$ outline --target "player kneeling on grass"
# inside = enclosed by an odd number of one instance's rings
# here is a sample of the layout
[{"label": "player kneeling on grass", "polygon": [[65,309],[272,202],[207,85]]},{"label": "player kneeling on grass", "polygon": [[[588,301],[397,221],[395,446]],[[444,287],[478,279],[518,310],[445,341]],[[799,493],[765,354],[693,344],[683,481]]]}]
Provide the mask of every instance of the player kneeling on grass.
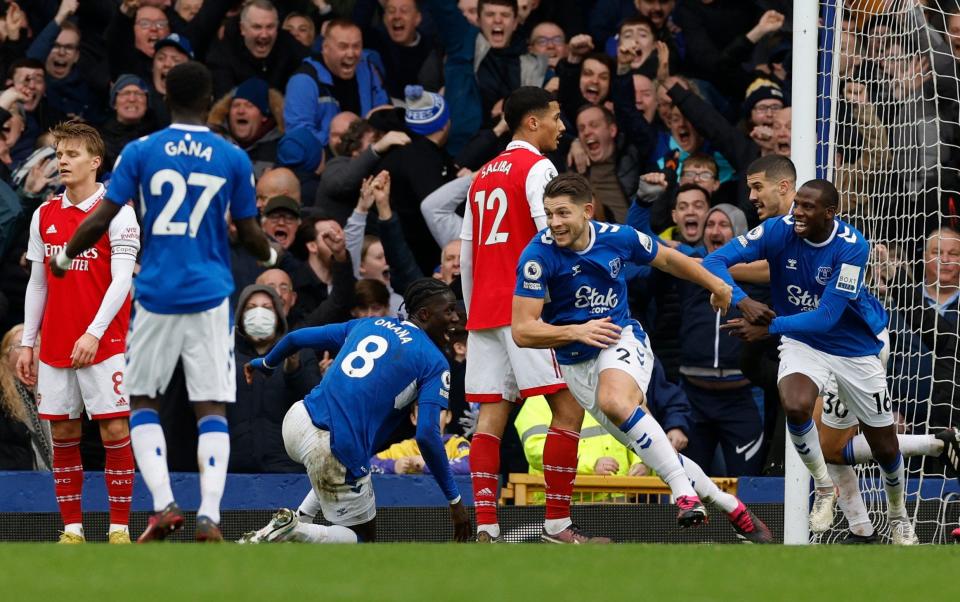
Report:
[{"label": "player kneeling on grass", "polygon": [[904,505],[904,468],[886,386],[886,367],[882,358],[888,317],[878,300],[863,286],[870,246],[859,231],[835,217],[840,196],[834,186],[826,180],[811,180],[798,189],[791,214],[768,219],[745,235],[736,238],[708,256],[702,265],[734,286],[734,299],[738,304],[746,296],[733,282],[727,269],[732,265],[766,259],[769,265],[772,297],[776,318],[752,323],[746,319],[733,319],[723,328],[751,343],[775,334],[782,335],[778,384],[791,441],[814,480],[817,490],[810,521],[815,526],[817,514],[832,516],[834,490],[812,417],[817,397],[827,389],[830,379],[836,379],[837,393],[858,420],[864,436],[883,472],[892,543],[910,545],[918,542]]},{"label": "player kneeling on grass", "polygon": [[[109,222],[108,230],[81,256],[76,257],[66,278],[50,278],[50,262],[65,245],[79,225],[95,207],[103,203],[104,186],[95,180],[104,154],[104,143],[96,130],[82,123],[68,122],[53,128],[59,172],[66,191],[42,204],[32,215],[27,259],[33,263],[24,302],[25,322],[17,368],[20,379],[29,384],[38,384],[39,417],[50,421],[54,447],[53,468],[56,497],[65,527],[59,543],[84,543],[81,508],[83,473],[80,449],[82,411],[98,423],[106,454],[104,474],[110,510],[109,542],[130,543],[128,524],[134,474],[128,419],[130,407],[123,385],[125,341],[130,314],[130,286],[140,244],[140,230],[132,207],[124,205]],[[38,375],[33,373],[33,353],[38,331],[43,335]]]},{"label": "player kneeling on grass", "polygon": [[375,541],[375,502],[369,462],[374,450],[382,448],[385,439],[407,416],[412,402],[419,401],[416,441],[427,466],[449,502],[456,541],[465,541],[471,537],[470,521],[447,460],[440,428],[440,412],[447,408],[450,382],[449,363],[440,348],[458,320],[455,296],[448,286],[439,280],[423,278],[411,283],[403,297],[409,320],[370,317],[344,323],[297,330],[284,337],[267,356],[253,360],[243,367],[249,383],[255,369],[268,373],[280,365],[282,360],[305,346],[321,351],[341,349],[320,384],[302,401],[295,403],[286,414],[282,430],[285,448],[292,459],[305,465],[313,494],[330,526],[301,522],[295,510],[281,509],[263,529],[245,535],[240,543],[279,542],[350,543]]},{"label": "player kneeling on grass", "polygon": [[521,255],[512,309],[512,334],[520,347],[555,348],[562,375],[577,401],[607,430],[636,453],[671,488],[679,510],[677,519],[681,528],[705,523],[707,514],[699,496],[718,504],[728,515],[739,536],[751,541],[770,542],[770,531],[737,498],[721,492],[694,462],[677,454],[657,420],[641,408],[654,368],[654,356],[645,331],[629,314],[624,266],[626,262],[649,265],[702,285],[711,291],[711,304],[719,311],[725,311],[731,300],[731,287],[704,270],[692,259],[629,227],[593,221],[593,195],[588,181],[578,174],[563,174],[547,184],[543,199],[549,228],[536,235]]}]

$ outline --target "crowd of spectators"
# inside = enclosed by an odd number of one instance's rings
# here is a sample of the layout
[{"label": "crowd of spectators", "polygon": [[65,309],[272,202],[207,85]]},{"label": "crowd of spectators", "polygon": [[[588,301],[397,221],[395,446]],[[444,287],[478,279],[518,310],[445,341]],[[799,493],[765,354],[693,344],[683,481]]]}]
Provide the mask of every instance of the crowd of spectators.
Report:
[{"label": "crowd of spectators", "polygon": [[[405,285],[428,274],[459,288],[460,223],[473,173],[505,147],[511,136],[502,117],[503,100],[520,85],[539,85],[557,94],[567,130],[551,160],[561,170],[577,170],[589,179],[596,193],[599,218],[650,230],[670,245],[699,258],[758,223],[755,191],[748,190],[745,169],[759,156],[791,154],[791,1],[785,0],[78,0],[0,1],[0,169],[0,332],[6,332],[0,376],[0,468],[49,468],[49,437],[33,411],[31,392],[8,371],[7,348],[16,343],[29,271],[24,258],[30,215],[59,187],[56,157],[45,131],[60,120],[76,118],[97,126],[107,145],[103,181],[126,143],[169,125],[164,80],[172,66],[195,59],[212,71],[216,98],[207,125],[246,151],[254,166],[263,230],[284,249],[278,269],[264,270],[237,243],[232,246],[237,363],[265,353],[288,330],[367,316],[398,315]],[[879,245],[870,284],[893,311],[895,363],[891,378],[905,428],[952,423],[958,320],[960,316],[960,224],[930,232],[937,209],[956,215],[955,199],[939,192],[957,180],[957,68],[951,53],[960,47],[960,16],[934,22],[939,11],[909,13],[926,34],[921,42],[893,29],[882,17],[844,11],[838,77],[837,151],[832,163],[842,199],[841,213],[878,241],[900,241]],[[773,445],[777,402],[749,380],[738,340],[719,334],[705,294],[669,277],[637,269],[631,285],[631,307],[650,335],[670,392],[670,440],[715,475],[753,475],[778,469],[784,446]],[[320,381],[332,358],[304,351],[269,378],[258,375],[250,386],[239,376],[237,403],[231,406],[232,472],[281,472],[301,469],[285,455],[279,429],[286,409]],[[451,461],[462,465],[476,413],[462,398],[465,335],[461,331],[449,344],[454,387],[446,419]],[[549,422],[532,404],[504,445],[504,472],[526,468],[527,432]],[[402,444],[413,431],[410,425],[374,463],[382,472],[417,472],[416,450]],[[595,455],[586,470],[600,474],[643,474],[627,454],[611,463],[609,455]],[[169,410],[163,414],[168,438],[192,450],[193,422]],[[918,218],[892,232],[888,212],[913,205]],[[930,145],[930,120],[905,118],[918,113],[938,116],[940,145]],[[172,403],[185,395],[179,370],[164,397]],[[751,434],[745,453],[733,435]],[[936,401],[928,418],[919,400]],[[194,470],[192,457],[172,469]],[[912,48],[934,58],[911,57]]]}]

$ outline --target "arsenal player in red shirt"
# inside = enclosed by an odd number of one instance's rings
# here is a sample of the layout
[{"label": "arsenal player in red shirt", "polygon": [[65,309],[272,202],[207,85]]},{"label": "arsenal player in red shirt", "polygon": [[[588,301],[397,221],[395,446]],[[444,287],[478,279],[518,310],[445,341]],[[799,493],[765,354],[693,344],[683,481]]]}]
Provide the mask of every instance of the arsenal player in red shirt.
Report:
[{"label": "arsenal player in red shirt", "polygon": [[513,292],[519,256],[535,234],[547,226],[542,198],[545,185],[558,174],[552,162],[541,154],[555,149],[564,130],[558,103],[549,92],[537,87],[520,87],[504,102],[504,118],[514,137],[505,151],[481,168],[471,186],[462,229],[461,274],[468,313],[468,339],[465,384],[466,401],[481,403],[477,428],[471,444],[471,468],[477,523],[477,542],[492,542],[500,539],[496,497],[498,485],[500,443],[513,403],[535,395],[545,395],[553,414],[544,449],[543,461],[546,490],[546,518],[541,540],[554,543],[610,542],[605,538],[592,538],[583,534],[570,520],[570,498],[576,473],[578,440],[584,412],[568,391],[551,350],[520,348],[513,341],[510,327]]},{"label": "arsenal player in red shirt", "polygon": [[[108,233],[75,259],[65,278],[50,278],[49,263],[69,241],[76,228],[101,201],[105,188],[96,178],[104,156],[104,143],[96,130],[82,123],[68,122],[53,128],[60,178],[66,189],[43,204],[33,213],[27,257],[33,264],[25,299],[25,321],[17,367],[19,378],[37,386],[40,417],[51,421],[55,491],[65,527],[60,543],[84,543],[81,509],[83,470],[80,453],[81,411],[98,422],[106,454],[105,478],[110,510],[109,542],[129,543],[128,520],[135,473],[128,428],[129,402],[123,388],[125,341],[130,313],[130,286],[140,244],[140,230],[133,209],[126,205],[111,222]],[[34,372],[32,361],[38,330],[42,340],[38,373]]]}]

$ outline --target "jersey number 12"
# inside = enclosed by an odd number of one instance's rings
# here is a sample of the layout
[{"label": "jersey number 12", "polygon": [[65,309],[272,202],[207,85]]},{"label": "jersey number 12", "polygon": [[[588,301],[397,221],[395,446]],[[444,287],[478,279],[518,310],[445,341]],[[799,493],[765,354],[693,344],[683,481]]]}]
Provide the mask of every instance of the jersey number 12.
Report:
[{"label": "jersey number 12", "polygon": [[483,232],[484,214],[496,209],[496,214],[488,235],[483,245],[492,245],[507,242],[509,234],[506,232],[498,232],[499,228],[507,210],[507,198],[505,192],[502,188],[494,188],[487,197],[486,191],[480,190],[475,193],[474,201],[477,205],[478,216],[479,220],[479,228],[478,232],[481,236]]}]

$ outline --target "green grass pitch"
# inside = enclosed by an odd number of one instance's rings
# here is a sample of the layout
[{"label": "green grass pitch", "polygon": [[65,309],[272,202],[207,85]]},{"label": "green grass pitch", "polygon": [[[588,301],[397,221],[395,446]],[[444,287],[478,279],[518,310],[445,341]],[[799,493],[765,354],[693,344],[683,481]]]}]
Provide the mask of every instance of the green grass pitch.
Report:
[{"label": "green grass pitch", "polygon": [[952,598],[960,565],[960,546],[926,546],[914,548],[817,546],[813,547],[754,546],[634,545],[595,546],[406,544],[331,546],[291,544],[254,546],[170,544],[112,547],[105,545],[1,544],[0,549],[0,598],[6,601],[58,602],[121,600],[144,602],[159,600],[294,601],[298,602],[414,600],[418,601],[523,600],[551,602],[606,600],[657,601],[840,600],[901,601]]}]

